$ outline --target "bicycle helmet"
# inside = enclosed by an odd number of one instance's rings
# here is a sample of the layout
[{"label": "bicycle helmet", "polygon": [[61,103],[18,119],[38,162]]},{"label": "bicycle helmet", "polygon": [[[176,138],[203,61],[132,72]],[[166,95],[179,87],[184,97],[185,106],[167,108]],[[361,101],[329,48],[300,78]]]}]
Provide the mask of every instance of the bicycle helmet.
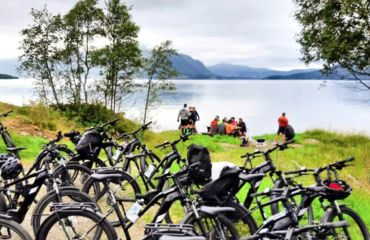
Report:
[{"label": "bicycle helmet", "polygon": [[343,180],[331,180],[327,179],[322,182],[322,186],[324,186],[326,191],[327,196],[329,200],[339,200],[347,198],[350,194],[352,190],[352,188]]},{"label": "bicycle helmet", "polygon": [[23,169],[23,167],[19,159],[18,159],[14,157],[9,157],[0,168],[1,173],[1,177],[6,180],[15,178],[20,174]]}]

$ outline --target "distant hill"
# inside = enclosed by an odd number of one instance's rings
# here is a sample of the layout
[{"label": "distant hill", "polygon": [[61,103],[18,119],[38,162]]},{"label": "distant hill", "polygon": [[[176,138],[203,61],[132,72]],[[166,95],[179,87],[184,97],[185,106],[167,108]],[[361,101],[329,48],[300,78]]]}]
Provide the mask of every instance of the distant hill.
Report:
[{"label": "distant hill", "polygon": [[[343,69],[337,69],[331,74],[327,75],[323,74],[320,70],[313,70],[306,72],[298,72],[293,74],[285,75],[272,75],[265,78],[267,79],[298,79],[307,80],[311,79],[324,80],[339,80],[343,79],[350,80],[354,80],[354,77],[347,71]],[[365,80],[370,80],[370,77],[366,76],[359,76],[360,79]]]},{"label": "distant hill", "polygon": [[15,77],[10,75],[4,74],[0,74],[0,79],[18,79],[18,77]]},{"label": "distant hill", "polygon": [[265,79],[271,76],[287,76],[292,74],[301,73],[305,73],[314,70],[312,69],[296,69],[288,71],[282,71],[274,70],[266,68],[255,68],[247,66],[236,65],[230,64],[216,64],[218,65],[209,66],[208,69],[213,73],[221,78],[230,79]]},{"label": "distant hill", "polygon": [[194,79],[204,79],[217,78],[215,74],[211,73],[204,65],[201,61],[193,59],[193,58],[188,55],[183,54],[179,54],[175,56],[172,56],[170,59],[172,63],[173,68],[177,70],[180,74],[179,78]]},{"label": "distant hill", "polygon": [[[311,79],[321,80],[326,79],[353,79],[353,77],[346,71],[342,69],[337,70],[335,73],[328,76],[321,73],[319,69],[295,69],[288,71],[280,71],[267,68],[255,68],[247,66],[238,65],[223,63],[207,67],[199,60],[194,59],[188,55],[179,53],[179,55],[170,58],[174,68],[179,72],[179,79],[304,79],[302,80]],[[19,64],[16,58],[11,59],[0,59],[0,73],[2,73],[0,79],[17,78],[12,76],[18,76],[17,67]],[[92,68],[90,76],[92,77],[100,75],[101,69],[97,68]],[[143,56],[147,55],[149,51],[143,48]],[[370,77],[361,77],[361,79],[370,80]]]}]

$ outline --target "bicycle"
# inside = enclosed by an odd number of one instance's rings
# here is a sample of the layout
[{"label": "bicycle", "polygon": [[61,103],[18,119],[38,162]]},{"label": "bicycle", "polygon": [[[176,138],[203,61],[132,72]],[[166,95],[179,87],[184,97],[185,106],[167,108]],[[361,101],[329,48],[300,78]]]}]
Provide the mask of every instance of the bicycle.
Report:
[{"label": "bicycle", "polygon": [[[166,173],[161,177],[167,180],[172,179],[174,183],[172,187],[160,192],[149,198],[145,198],[145,196],[137,196],[138,199],[134,205],[127,211],[125,206],[120,198],[116,196],[116,193],[109,187],[109,183],[113,181],[118,181],[120,176],[114,173],[103,173],[99,172],[91,175],[90,178],[100,182],[104,185],[107,190],[106,199],[96,199],[98,204],[103,203],[108,203],[112,207],[104,214],[106,219],[111,214],[115,212],[118,219],[114,224],[115,228],[121,226],[124,233],[127,239],[131,239],[127,230],[135,223],[137,219],[144,215],[150,208],[160,203],[160,207],[152,221],[154,223],[159,223],[163,221],[173,201],[179,199],[188,210],[194,213],[193,223],[198,224],[199,227],[198,234],[208,236],[210,234],[220,234],[221,229],[220,224],[228,230],[227,234],[232,235],[234,239],[238,239],[238,234],[231,221],[222,215],[220,214],[227,211],[232,211],[235,209],[228,207],[220,207],[202,206],[198,208],[195,206],[194,202],[190,200],[185,192],[182,177],[190,169],[197,165],[192,165],[194,166],[185,167],[180,171],[174,174]],[[206,225],[202,220],[213,221],[211,222],[220,228],[215,233],[216,229],[206,229]],[[123,218],[122,211],[126,217]]]}]

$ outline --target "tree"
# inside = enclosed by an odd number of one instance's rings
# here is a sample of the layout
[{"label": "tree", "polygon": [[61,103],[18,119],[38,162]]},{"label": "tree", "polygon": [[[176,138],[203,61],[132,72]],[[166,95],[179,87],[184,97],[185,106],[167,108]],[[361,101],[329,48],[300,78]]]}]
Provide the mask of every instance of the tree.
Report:
[{"label": "tree", "polygon": [[103,93],[105,106],[110,108],[114,112],[123,98],[129,93],[133,91],[134,85],[132,82],[132,77],[134,73],[136,73],[141,65],[141,53],[137,39],[139,30],[139,27],[133,22],[129,13],[129,9],[118,0],[111,0],[107,2],[107,10],[105,15],[103,24],[104,32],[104,37],[108,39],[108,43],[104,48],[97,50],[94,54],[94,62],[96,65],[104,68],[105,79],[101,80],[97,87],[99,91]]},{"label": "tree", "polygon": [[[172,82],[166,80],[175,77],[178,73],[172,66],[170,59],[170,56],[177,55],[177,51],[172,47],[172,41],[165,41],[158,46],[152,49],[151,53],[149,57],[143,59],[144,64],[143,67],[144,74],[147,75],[148,79],[146,86],[146,91],[147,91],[144,111],[143,120],[143,124],[145,124],[147,119],[149,110],[153,107],[153,105],[159,101],[159,95],[161,91],[174,88]],[[156,81],[152,81],[155,77]]]},{"label": "tree", "polygon": [[77,105],[80,105],[82,101],[88,104],[88,88],[87,83],[92,65],[91,57],[94,51],[92,43],[95,38],[103,34],[102,24],[104,16],[102,9],[97,7],[97,0],[80,0],[75,5],[63,18],[64,42],[63,50],[61,52],[61,59],[66,67],[63,72],[66,82],[66,89],[72,97],[73,103]]},{"label": "tree", "polygon": [[[24,73],[35,79],[38,93],[42,100],[43,100],[47,103],[52,103],[58,106],[60,105],[62,97],[61,92],[62,92],[61,75],[57,68],[59,60],[58,57],[60,41],[59,33],[61,28],[62,23],[60,15],[52,15],[45,7],[41,10],[31,9],[30,15],[33,17],[33,24],[29,26],[21,31],[22,38],[20,48],[23,52],[19,59],[21,63],[19,70],[22,74]],[[52,97],[50,100],[50,94]]]},{"label": "tree", "polygon": [[302,26],[302,29],[298,37],[298,42],[300,43],[304,61],[306,64],[317,61],[322,61],[324,64],[324,73],[329,73],[333,72],[339,67],[343,68],[349,72],[355,79],[365,87],[370,90],[370,85],[361,79],[365,77],[370,77],[370,2],[367,0],[295,0],[297,7],[295,17]]}]

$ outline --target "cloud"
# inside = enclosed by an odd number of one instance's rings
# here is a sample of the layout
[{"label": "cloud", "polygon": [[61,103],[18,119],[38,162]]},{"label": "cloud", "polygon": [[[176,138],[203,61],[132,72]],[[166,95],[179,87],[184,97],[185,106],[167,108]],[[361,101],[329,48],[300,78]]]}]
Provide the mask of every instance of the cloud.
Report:
[{"label": "cloud", "polygon": [[[299,60],[300,54],[298,45],[295,41],[295,36],[299,31],[299,27],[293,17],[294,9],[294,4],[292,0],[235,0],[231,1],[221,0],[122,0],[128,5],[132,5],[132,13],[134,21],[141,27],[139,38],[140,42],[148,47],[152,47],[167,39],[172,40],[175,46],[179,51],[190,55],[202,61],[207,65],[225,62],[250,65],[257,67],[285,68],[304,66]],[[4,4],[0,11],[0,58],[14,57],[20,54],[18,47],[20,29],[24,27],[32,21],[28,15],[30,8],[40,8],[46,3],[51,12],[66,12],[76,1],[70,0],[16,0],[3,0]]]}]

